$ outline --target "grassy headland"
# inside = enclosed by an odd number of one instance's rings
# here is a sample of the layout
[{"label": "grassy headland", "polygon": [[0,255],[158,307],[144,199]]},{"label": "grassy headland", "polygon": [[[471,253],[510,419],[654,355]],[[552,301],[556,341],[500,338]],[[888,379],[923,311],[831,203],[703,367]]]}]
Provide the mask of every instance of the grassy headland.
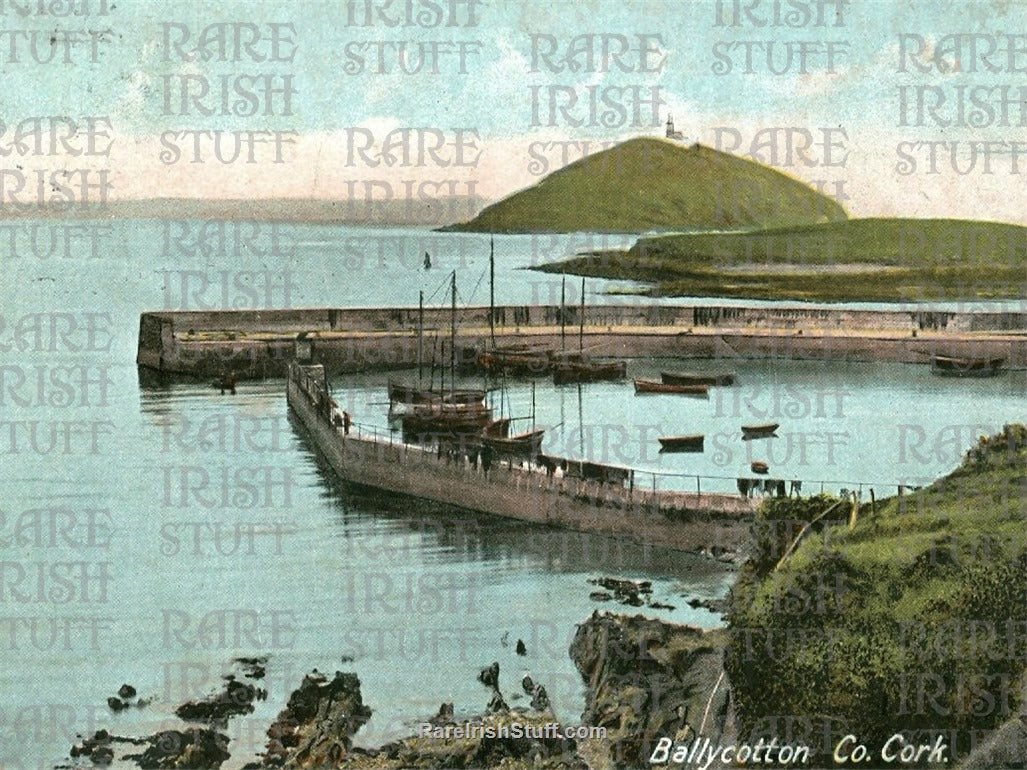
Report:
[{"label": "grassy headland", "polygon": [[875,218],[746,232],[681,234],[641,238],[627,252],[602,252],[540,266],[538,270],[654,283],[653,289],[642,292],[655,296],[709,296],[836,301],[912,301],[934,299],[1011,298],[1027,296],[1027,228],[1010,224],[948,219]]},{"label": "grassy headland", "polygon": [[725,665],[737,698],[735,705],[745,731],[792,714],[816,736],[855,734],[868,746],[879,747],[897,731],[925,740],[934,730],[946,736],[949,759],[968,752],[992,730],[1017,717],[1027,653],[1027,427],[1013,424],[998,435],[981,439],[957,470],[919,492],[861,507],[853,527],[848,522],[851,505],[839,510],[843,522],[805,539],[789,558],[782,559],[799,528],[834,502],[826,498],[767,501],[758,520],[757,553],[744,569],[733,594],[730,618],[732,633]]},{"label": "grassy headland", "polygon": [[532,186],[486,208],[472,220],[443,229],[455,231],[502,233],[582,232],[637,233],[656,230],[719,229],[789,226],[846,219],[845,211],[836,202],[805,184],[764,165],[697,144],[689,146],[657,138],[635,138],[567,165]]}]

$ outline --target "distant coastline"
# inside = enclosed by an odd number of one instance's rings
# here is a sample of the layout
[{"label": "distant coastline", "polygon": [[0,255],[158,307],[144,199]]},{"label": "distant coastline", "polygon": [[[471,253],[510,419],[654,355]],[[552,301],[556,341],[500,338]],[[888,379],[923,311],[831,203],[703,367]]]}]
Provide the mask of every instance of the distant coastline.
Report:
[{"label": "distant coastline", "polygon": [[262,221],[307,224],[346,224],[383,227],[404,226],[440,227],[464,217],[474,217],[489,201],[474,197],[452,197],[429,201],[403,199],[388,201],[296,199],[221,199],[161,198],[141,200],[113,200],[104,203],[14,207],[0,206],[0,221],[34,219],[188,219]]}]

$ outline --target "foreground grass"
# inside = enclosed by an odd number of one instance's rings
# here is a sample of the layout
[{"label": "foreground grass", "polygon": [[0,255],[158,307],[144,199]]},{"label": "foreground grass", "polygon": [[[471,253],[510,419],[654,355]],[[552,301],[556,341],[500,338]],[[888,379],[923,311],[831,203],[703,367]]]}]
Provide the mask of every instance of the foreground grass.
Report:
[{"label": "foreground grass", "polygon": [[1027,228],[1015,225],[962,220],[862,219],[743,233],[695,233],[642,238],[627,252],[604,252],[540,266],[543,271],[653,283],[653,288],[639,292],[654,296],[715,296],[745,298],[838,301],[899,301],[1014,298],[1027,296]]},{"label": "foreground grass", "polygon": [[772,716],[793,715],[814,726],[812,733],[856,734],[866,745],[879,747],[898,730],[920,738],[943,732],[953,755],[965,755],[988,732],[1016,716],[1027,655],[1027,427],[1015,425],[973,447],[960,468],[921,492],[861,507],[854,527],[848,527],[849,504],[840,507],[842,522],[806,539],[790,557],[779,563],[797,527],[835,502],[829,499],[769,501],[761,513],[757,554],[745,569],[732,599],[732,638],[726,662],[742,724],[752,727]]}]

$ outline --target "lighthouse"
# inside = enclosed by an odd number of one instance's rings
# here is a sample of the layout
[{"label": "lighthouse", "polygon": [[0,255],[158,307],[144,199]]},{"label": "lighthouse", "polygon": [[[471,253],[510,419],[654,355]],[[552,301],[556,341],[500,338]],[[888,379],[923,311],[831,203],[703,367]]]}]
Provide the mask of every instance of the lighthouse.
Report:
[{"label": "lighthouse", "polygon": [[683,134],[680,132],[675,130],[672,115],[668,113],[668,117],[666,125],[666,138],[674,140],[683,140]]}]

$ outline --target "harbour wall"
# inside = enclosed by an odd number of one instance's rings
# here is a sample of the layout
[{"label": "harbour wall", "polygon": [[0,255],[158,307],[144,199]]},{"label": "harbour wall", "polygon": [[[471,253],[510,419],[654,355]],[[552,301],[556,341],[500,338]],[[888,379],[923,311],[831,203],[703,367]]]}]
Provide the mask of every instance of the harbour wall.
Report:
[{"label": "harbour wall", "polygon": [[493,462],[488,472],[464,459],[453,459],[422,447],[403,443],[381,435],[348,435],[332,421],[334,406],[328,393],[323,366],[291,366],[287,386],[287,402],[315,448],[340,478],[347,482],[519,520],[626,539],[645,544],[692,551],[722,549],[733,552],[745,548],[757,501],[734,495],[654,491],[621,484],[550,475],[515,463]]},{"label": "harbour wall", "polygon": [[[580,334],[582,347],[592,355],[627,357],[689,356],[719,358],[780,358],[927,363],[931,354],[1003,357],[1011,367],[1027,367],[1027,312],[1004,312],[832,309],[795,307],[630,305],[593,305],[582,308],[554,306],[499,306],[492,311],[496,344],[529,343],[540,347],[577,349]],[[291,361],[323,363],[338,373],[409,367],[417,364],[419,313],[417,308],[316,308],[312,309],[207,312],[177,311],[143,313],[140,322],[137,363],[159,371],[209,376],[231,369],[245,376],[284,376]],[[466,307],[457,311],[457,352],[491,344],[489,307]],[[434,308],[424,310],[423,351],[427,358],[436,344],[449,344],[450,310]]]}]

